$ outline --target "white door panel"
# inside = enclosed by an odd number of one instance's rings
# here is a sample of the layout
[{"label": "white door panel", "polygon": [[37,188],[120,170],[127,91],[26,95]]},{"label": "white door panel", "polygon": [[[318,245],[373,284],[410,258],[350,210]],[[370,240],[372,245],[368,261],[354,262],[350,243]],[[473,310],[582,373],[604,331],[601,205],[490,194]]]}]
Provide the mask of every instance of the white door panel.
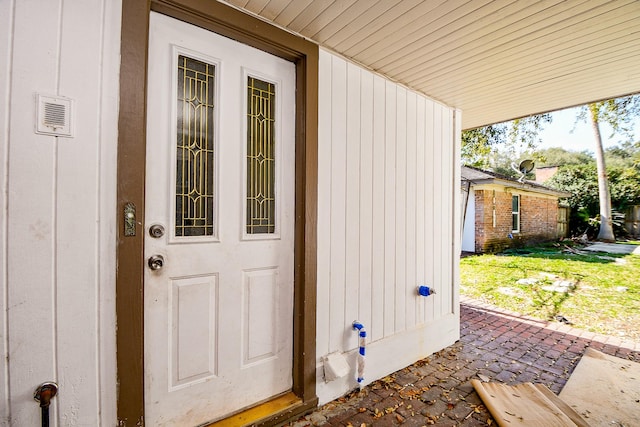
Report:
[{"label": "white door panel", "polygon": [[[150,24],[149,68],[148,72],[145,237],[145,259],[161,255],[164,264],[157,271],[145,265],[145,416],[147,425],[195,425],[217,419],[291,389],[292,379],[293,264],[294,246],[294,139],[295,69],[292,63],[194,26],[152,12]],[[162,237],[152,237],[150,227],[160,225],[165,229]]]}]

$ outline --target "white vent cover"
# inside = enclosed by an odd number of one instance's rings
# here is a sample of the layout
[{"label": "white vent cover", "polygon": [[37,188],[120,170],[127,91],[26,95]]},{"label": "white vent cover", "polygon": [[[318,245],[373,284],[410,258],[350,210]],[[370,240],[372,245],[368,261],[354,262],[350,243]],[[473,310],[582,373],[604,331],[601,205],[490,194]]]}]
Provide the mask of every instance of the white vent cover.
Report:
[{"label": "white vent cover", "polygon": [[57,96],[47,96],[38,94],[36,102],[36,126],[35,133],[40,134],[68,137],[72,137],[72,100],[68,98]]}]

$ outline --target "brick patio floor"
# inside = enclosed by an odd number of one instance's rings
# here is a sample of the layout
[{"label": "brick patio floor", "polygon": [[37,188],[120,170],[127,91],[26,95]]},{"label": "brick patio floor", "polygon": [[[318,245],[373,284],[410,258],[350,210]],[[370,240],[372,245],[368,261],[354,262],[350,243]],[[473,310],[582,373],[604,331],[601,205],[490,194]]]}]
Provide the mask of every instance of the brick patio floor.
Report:
[{"label": "brick patio floor", "polygon": [[496,426],[469,381],[480,376],[510,384],[529,382],[546,384],[556,394],[560,392],[587,347],[618,357],[640,362],[640,344],[576,329],[564,324],[537,320],[462,297],[461,302],[461,338],[459,342],[427,358],[368,385],[364,389],[327,404],[313,413],[289,425],[290,427],[323,426],[424,426],[428,425],[449,426]]}]

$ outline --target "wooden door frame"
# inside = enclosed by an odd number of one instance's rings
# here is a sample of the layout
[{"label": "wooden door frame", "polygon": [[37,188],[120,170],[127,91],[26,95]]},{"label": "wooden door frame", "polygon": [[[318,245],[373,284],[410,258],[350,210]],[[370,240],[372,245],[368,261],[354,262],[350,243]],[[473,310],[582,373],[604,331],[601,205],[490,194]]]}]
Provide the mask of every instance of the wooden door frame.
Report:
[{"label": "wooden door frame", "polygon": [[[282,413],[274,414],[264,424],[273,424],[306,412],[317,405],[316,386],[316,344],[317,192],[318,64],[318,46],[301,38],[217,1],[183,0],[124,0],[122,7],[121,52],[118,151],[117,162],[117,216],[118,220],[117,241],[116,300],[117,331],[118,413],[119,427],[144,425],[144,234],[146,126],[146,84],[149,20],[150,10],[155,11],[215,32],[291,61],[296,64],[295,227],[293,391],[301,400],[301,404]],[[125,236],[124,206],[130,202],[136,207],[135,236]]]}]

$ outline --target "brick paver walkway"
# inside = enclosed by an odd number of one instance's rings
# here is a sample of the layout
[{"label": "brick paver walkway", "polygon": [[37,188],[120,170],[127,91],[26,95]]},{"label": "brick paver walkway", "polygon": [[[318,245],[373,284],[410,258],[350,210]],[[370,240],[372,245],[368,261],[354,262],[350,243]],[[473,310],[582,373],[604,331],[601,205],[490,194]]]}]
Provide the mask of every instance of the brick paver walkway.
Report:
[{"label": "brick paver walkway", "polygon": [[332,402],[290,425],[292,427],[302,427],[314,425],[359,427],[366,426],[477,426],[496,425],[471,385],[470,380],[482,376],[509,384],[530,382],[546,384],[554,393],[559,393],[587,347],[615,356],[640,362],[640,344],[600,335],[573,328],[563,324],[541,321],[497,309],[489,305],[463,298],[461,305],[461,338],[459,342],[433,355],[370,385],[363,390]]}]

